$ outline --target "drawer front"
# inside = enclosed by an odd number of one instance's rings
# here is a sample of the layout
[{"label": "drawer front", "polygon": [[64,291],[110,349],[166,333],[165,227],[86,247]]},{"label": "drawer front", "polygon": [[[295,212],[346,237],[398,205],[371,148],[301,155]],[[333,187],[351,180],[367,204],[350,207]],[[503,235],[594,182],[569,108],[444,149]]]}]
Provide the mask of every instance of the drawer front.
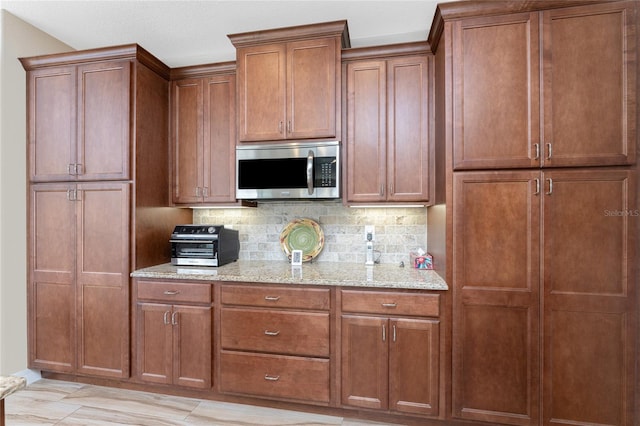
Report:
[{"label": "drawer front", "polygon": [[278,311],[254,309],[222,308],[221,321],[221,340],[222,348],[229,349],[309,356],[328,357],[330,352],[329,313]]},{"label": "drawer front", "polygon": [[239,285],[223,285],[221,292],[221,299],[223,304],[265,307],[291,308],[317,310],[328,310],[330,307],[330,289],[311,289],[263,286]]},{"label": "drawer front", "polygon": [[270,397],[292,399],[313,402],[328,403],[330,398],[330,368],[328,359],[303,358],[279,355],[252,354],[228,351],[221,351],[221,362],[220,388],[222,392],[246,394]]},{"label": "drawer front", "polygon": [[189,283],[166,281],[145,281],[139,280],[137,283],[137,299],[143,299],[163,301],[172,303],[176,302],[191,303],[211,303],[212,299],[212,288],[211,284]]},{"label": "drawer front", "polygon": [[341,290],[342,304],[342,310],[346,312],[367,313],[371,313],[389,315],[408,315],[438,317],[440,308],[440,296],[435,294],[419,294],[392,292]]}]

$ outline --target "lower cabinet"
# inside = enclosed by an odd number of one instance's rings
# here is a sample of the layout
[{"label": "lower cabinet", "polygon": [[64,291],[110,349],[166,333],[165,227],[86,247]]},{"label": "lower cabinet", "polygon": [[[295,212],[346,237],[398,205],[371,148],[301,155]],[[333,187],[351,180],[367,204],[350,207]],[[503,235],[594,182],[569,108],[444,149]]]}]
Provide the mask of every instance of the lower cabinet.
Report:
[{"label": "lower cabinet", "polygon": [[[404,413],[437,416],[439,411],[439,312],[439,295],[411,295],[407,293],[385,292],[367,292],[343,290],[341,324],[342,336],[341,373],[342,405],[395,411]],[[399,317],[395,315],[422,315],[436,317],[430,318]],[[374,314],[365,316],[360,313]]]},{"label": "lower cabinet", "polygon": [[331,336],[330,329],[330,290],[250,285],[223,285],[221,291],[221,316],[220,345],[222,349],[220,363],[220,391],[226,393],[234,393],[292,400],[325,405],[329,404],[331,398],[330,363]]},{"label": "lower cabinet", "polygon": [[136,285],[135,330],[135,375],[138,380],[152,383],[171,384],[200,389],[209,389],[212,385],[212,323],[211,284],[150,281],[137,280]]},{"label": "lower cabinet", "polygon": [[29,367],[54,372],[113,378],[129,377],[129,325],[128,318],[129,282],[129,240],[130,184],[125,182],[105,182],[101,183],[43,183],[30,185],[29,281],[28,286]]}]

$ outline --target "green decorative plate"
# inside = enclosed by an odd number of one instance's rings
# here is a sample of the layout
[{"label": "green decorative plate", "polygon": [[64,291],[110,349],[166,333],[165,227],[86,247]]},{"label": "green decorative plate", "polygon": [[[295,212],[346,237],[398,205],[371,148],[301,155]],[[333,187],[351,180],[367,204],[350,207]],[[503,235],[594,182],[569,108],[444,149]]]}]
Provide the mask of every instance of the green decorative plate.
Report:
[{"label": "green decorative plate", "polygon": [[290,260],[293,250],[302,250],[302,262],[308,262],[315,258],[321,251],[324,245],[324,234],[318,223],[310,219],[293,219],[282,230],[280,236],[280,243],[283,251]]}]

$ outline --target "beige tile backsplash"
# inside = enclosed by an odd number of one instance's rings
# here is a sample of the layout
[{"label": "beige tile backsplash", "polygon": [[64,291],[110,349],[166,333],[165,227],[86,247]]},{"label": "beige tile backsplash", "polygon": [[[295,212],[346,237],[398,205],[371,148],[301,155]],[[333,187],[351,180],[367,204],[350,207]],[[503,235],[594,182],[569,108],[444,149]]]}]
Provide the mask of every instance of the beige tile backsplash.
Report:
[{"label": "beige tile backsplash", "polygon": [[239,258],[243,260],[286,260],[279,241],[280,232],[290,220],[297,218],[309,218],[319,223],[325,235],[325,246],[315,261],[346,262],[365,263],[364,225],[374,225],[376,237],[374,244],[375,258],[379,258],[380,263],[391,263],[408,262],[410,251],[420,247],[426,250],[427,232],[427,208],[348,208],[337,202],[313,201],[315,202],[278,202],[260,203],[257,208],[235,209],[194,209],[193,221],[197,224],[221,224],[238,230],[241,244]]}]

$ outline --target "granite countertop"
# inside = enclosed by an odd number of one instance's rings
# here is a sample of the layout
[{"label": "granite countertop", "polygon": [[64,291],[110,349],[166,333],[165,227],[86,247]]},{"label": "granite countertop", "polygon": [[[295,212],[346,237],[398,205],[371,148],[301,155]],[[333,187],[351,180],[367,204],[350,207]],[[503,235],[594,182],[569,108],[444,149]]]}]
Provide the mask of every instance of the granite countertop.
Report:
[{"label": "granite countertop", "polygon": [[19,390],[23,389],[26,385],[27,381],[24,377],[10,376],[0,376],[0,399],[4,399],[6,397]]},{"label": "granite countertop", "polygon": [[245,261],[241,260],[218,267],[205,267],[175,266],[168,263],[137,270],[130,275],[135,278],[169,279],[217,281],[295,284],[407,289],[436,290],[448,290],[447,284],[435,271],[403,267],[393,264],[380,264],[372,266],[366,266],[362,264],[335,262],[325,262],[305,263],[299,267],[292,267],[287,261]]}]

